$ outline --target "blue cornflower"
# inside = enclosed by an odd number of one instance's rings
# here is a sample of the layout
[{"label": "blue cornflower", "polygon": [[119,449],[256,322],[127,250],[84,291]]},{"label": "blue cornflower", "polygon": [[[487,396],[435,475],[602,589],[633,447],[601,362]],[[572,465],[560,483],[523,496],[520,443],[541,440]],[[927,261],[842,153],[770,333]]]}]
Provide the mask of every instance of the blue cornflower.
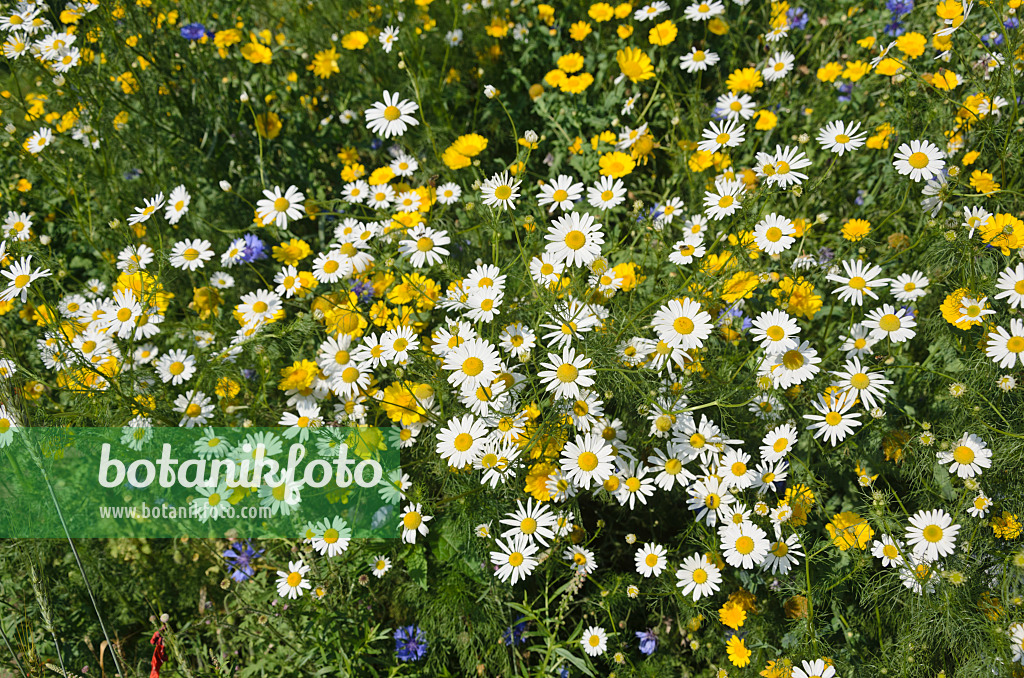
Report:
[{"label": "blue cornflower", "polygon": [[642,653],[647,656],[651,655],[656,650],[658,642],[655,634],[652,629],[648,629],[645,631],[638,631],[634,633],[639,640],[639,648]]},{"label": "blue cornflower", "polygon": [[266,244],[257,236],[253,234],[246,234],[244,237],[245,245],[241,262],[250,263],[268,258]]},{"label": "blue cornflower", "polygon": [[1013,30],[1017,29],[1020,25],[1020,21],[1015,17],[1011,17],[1006,19],[1003,24],[1005,28],[1009,30]]},{"label": "blue cornflower", "polygon": [[792,8],[787,11],[787,17],[789,24],[793,29],[798,30],[804,29],[809,20],[809,17],[806,10],[802,8]]},{"label": "blue cornflower", "polygon": [[522,642],[522,637],[528,622],[521,617],[520,618],[515,625],[509,627],[503,634],[502,640],[505,645],[510,646],[515,646]]},{"label": "blue cornflower", "polygon": [[247,368],[242,368],[241,372],[244,377],[248,380],[252,380],[256,377],[257,373],[255,369]]},{"label": "blue cornflower", "polygon": [[380,149],[384,142],[380,139],[376,138],[371,142],[371,149],[375,151]]},{"label": "blue cornflower", "polygon": [[905,30],[902,23],[897,18],[891,23],[886,25],[884,30],[885,34],[891,37],[897,37],[903,34]]},{"label": "blue cornflower", "polygon": [[357,295],[359,302],[366,302],[374,298],[375,292],[372,283],[361,281],[351,281],[350,290]]},{"label": "blue cornflower", "polygon": [[1004,39],[1003,34],[992,31],[992,32],[981,35],[982,40],[986,45],[995,46],[1003,45]]},{"label": "blue cornflower", "polygon": [[827,263],[833,259],[835,255],[834,250],[827,247],[822,247],[817,251],[818,261],[819,265],[823,265]]},{"label": "blue cornflower", "polygon": [[222,555],[229,563],[230,575],[233,580],[237,582],[244,582],[256,572],[251,564],[265,552],[262,549],[258,551],[252,547],[251,542],[247,540],[244,542],[237,542],[231,545]]},{"label": "blue cornflower", "polygon": [[906,14],[913,10],[914,6],[914,0],[887,0],[886,5],[887,9],[895,16]]},{"label": "blue cornflower", "polygon": [[204,25],[198,22],[194,22],[181,26],[180,33],[183,38],[194,41],[200,39],[206,35],[206,29]]},{"label": "blue cornflower", "polygon": [[423,631],[416,625],[411,625],[397,629],[394,633],[396,655],[399,661],[419,661],[425,656],[428,647]]}]

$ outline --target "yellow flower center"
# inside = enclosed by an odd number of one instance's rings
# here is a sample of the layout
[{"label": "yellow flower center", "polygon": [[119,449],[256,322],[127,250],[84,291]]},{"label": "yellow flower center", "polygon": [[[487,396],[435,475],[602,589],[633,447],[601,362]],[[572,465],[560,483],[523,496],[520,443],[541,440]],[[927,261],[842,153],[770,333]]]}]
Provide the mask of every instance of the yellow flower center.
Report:
[{"label": "yellow flower center", "polygon": [[422,521],[422,518],[419,512],[413,511],[409,511],[403,518],[403,524],[406,530],[416,530],[420,525]]},{"label": "yellow flower center", "polygon": [[692,320],[684,316],[683,316],[676,319],[673,323],[673,327],[676,332],[683,335],[687,335],[693,332],[695,326]]},{"label": "yellow flower center", "polygon": [[589,451],[585,451],[578,456],[577,462],[580,469],[586,472],[591,472],[596,468],[599,462],[597,455],[594,453]]},{"label": "yellow flower center", "polygon": [[922,534],[925,540],[931,543],[939,542],[943,537],[943,530],[938,525],[929,525],[923,529]]},{"label": "yellow flower center", "polygon": [[908,162],[913,168],[918,169],[926,167],[929,162],[928,156],[924,153],[919,151],[910,155]]},{"label": "yellow flower center", "polygon": [[400,109],[396,106],[391,105],[385,108],[383,115],[384,118],[389,121],[394,121],[400,118],[401,113]]},{"label": "yellow flower center", "polygon": [[964,445],[960,445],[955,448],[953,455],[954,460],[959,464],[964,465],[971,464],[975,458],[975,452],[971,447]]},{"label": "yellow flower center", "polygon": [[901,320],[894,314],[890,314],[883,315],[879,322],[879,327],[884,331],[889,332],[893,332],[901,328]]},{"label": "yellow flower center", "polygon": [[467,375],[473,377],[478,375],[483,371],[484,365],[483,361],[476,357],[469,357],[464,362],[462,366],[462,371]]},{"label": "yellow flower center", "polygon": [[755,544],[753,539],[748,536],[742,536],[736,540],[735,547],[738,552],[743,555],[750,554],[754,549]]},{"label": "yellow flower center", "polygon": [[842,415],[837,412],[829,412],[825,417],[826,423],[831,426],[835,426],[842,422]]},{"label": "yellow flower center", "polygon": [[578,369],[573,365],[569,363],[561,364],[556,371],[556,376],[562,383],[567,383],[575,381],[578,375]]},{"label": "yellow flower center", "polygon": [[566,234],[564,241],[567,246],[573,250],[578,250],[586,244],[586,237],[584,233],[578,230],[572,230]]},{"label": "yellow flower center", "polygon": [[464,452],[470,448],[473,442],[473,437],[466,433],[461,433],[454,438],[453,445],[459,452]]}]

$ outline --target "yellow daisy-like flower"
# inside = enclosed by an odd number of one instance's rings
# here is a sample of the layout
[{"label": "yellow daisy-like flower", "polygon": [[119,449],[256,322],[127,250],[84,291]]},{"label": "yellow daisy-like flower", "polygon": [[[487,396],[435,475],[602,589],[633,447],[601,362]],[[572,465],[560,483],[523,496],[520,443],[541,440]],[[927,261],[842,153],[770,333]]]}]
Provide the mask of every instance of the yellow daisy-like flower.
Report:
[{"label": "yellow daisy-like flower", "polygon": [[603,154],[599,160],[600,172],[601,175],[617,178],[628,175],[635,167],[635,162],[628,154],[621,152],[616,151]]},{"label": "yellow daisy-like flower", "polygon": [[746,646],[744,640],[733,634],[727,644],[727,649],[729,660],[734,666],[742,668],[750,663],[750,658],[752,653]]},{"label": "yellow daisy-like flower", "polygon": [[834,515],[832,521],[825,526],[835,546],[844,552],[852,547],[860,549],[866,548],[873,536],[874,531],[867,522],[856,513],[848,512],[843,512]]},{"label": "yellow daisy-like flower", "polygon": [[618,50],[616,54],[616,59],[622,73],[632,82],[640,82],[654,77],[653,67],[650,59],[644,52],[639,49],[628,47],[622,50]]}]

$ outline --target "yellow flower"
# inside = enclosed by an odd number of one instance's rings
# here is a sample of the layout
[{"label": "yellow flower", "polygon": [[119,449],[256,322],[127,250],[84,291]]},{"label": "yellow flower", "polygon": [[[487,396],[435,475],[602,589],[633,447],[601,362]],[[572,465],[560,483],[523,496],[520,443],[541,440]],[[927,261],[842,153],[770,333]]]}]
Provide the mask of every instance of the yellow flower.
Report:
[{"label": "yellow flower", "polygon": [[707,24],[709,30],[712,34],[721,36],[729,32],[729,25],[719,17],[714,17]]},{"label": "yellow flower", "polygon": [[817,70],[816,78],[823,82],[833,82],[843,73],[843,66],[836,62],[829,62]]},{"label": "yellow flower", "polygon": [[278,389],[283,391],[294,390],[303,390],[308,388],[312,385],[313,381],[319,373],[319,369],[316,362],[305,360],[294,361],[291,366],[280,369],[281,380],[278,385]]},{"label": "yellow flower", "polygon": [[622,290],[626,292],[630,291],[647,278],[637,274],[637,265],[632,262],[625,262],[617,265],[612,269],[618,278],[622,278]]},{"label": "yellow flower", "polygon": [[979,228],[980,235],[983,241],[990,244],[994,247],[998,247],[1005,256],[1009,255],[1011,250],[1024,247],[1024,221],[1007,213],[998,213]]},{"label": "yellow flower", "polygon": [[393,170],[387,166],[376,168],[371,174],[367,181],[369,185],[373,186],[386,184],[387,183],[396,176]]},{"label": "yellow flower", "polygon": [[977,159],[980,155],[980,151],[970,151],[965,154],[961,162],[961,164],[965,167],[972,165]]},{"label": "yellow flower", "polygon": [[526,478],[525,485],[525,491],[538,501],[549,501],[551,496],[547,488],[547,484],[551,473],[554,471],[555,467],[550,464],[542,462],[534,465],[530,470]]},{"label": "yellow flower", "polygon": [[589,23],[584,21],[579,21],[570,25],[570,37],[576,41],[582,41],[593,31]]},{"label": "yellow flower", "polygon": [[590,6],[588,12],[588,16],[595,21],[600,23],[611,20],[615,14],[614,9],[610,4],[603,2],[599,2]]},{"label": "yellow flower", "polygon": [[468,167],[471,163],[471,159],[457,152],[452,147],[448,147],[442,154],[442,160],[450,170],[456,170]]},{"label": "yellow flower", "polygon": [[814,316],[822,306],[822,298],[814,293],[814,285],[801,276],[794,280],[791,276],[786,276],[779,284],[778,288],[771,291],[771,295],[776,299],[780,307],[787,311],[802,317],[808,320],[812,320]]},{"label": "yellow flower", "polygon": [[727,647],[728,658],[734,666],[742,668],[746,666],[750,663],[751,651],[747,648],[743,639],[736,635],[734,635],[728,640]]},{"label": "yellow flower", "polygon": [[309,67],[315,75],[323,79],[328,79],[332,74],[340,72],[338,61],[339,55],[333,46],[328,50],[323,50],[316,53],[312,63]]},{"label": "yellow flower", "polygon": [[650,29],[648,36],[650,44],[660,46],[669,45],[674,41],[678,34],[678,30],[674,22],[667,20]]},{"label": "yellow flower", "polygon": [[1000,189],[1000,184],[994,181],[993,173],[980,170],[974,170],[971,175],[969,182],[971,187],[979,193],[986,195],[998,192]]},{"label": "yellow flower", "polygon": [[742,298],[750,298],[759,281],[757,273],[748,271],[742,271],[735,273],[725,284],[721,296],[723,300],[730,304]]},{"label": "yellow flower", "polygon": [[510,27],[508,22],[498,17],[494,17],[490,23],[484,27],[486,34],[491,37],[498,38],[502,38],[506,36]]},{"label": "yellow flower", "polygon": [[558,87],[568,76],[562,69],[553,69],[544,76],[544,80],[550,87]]},{"label": "yellow flower", "polygon": [[285,265],[295,266],[300,261],[310,255],[311,250],[308,244],[302,240],[293,238],[288,242],[284,242],[279,245],[272,248],[272,257],[277,261]]},{"label": "yellow flower", "polygon": [[257,132],[261,137],[271,140],[278,136],[282,128],[282,123],[280,118],[277,113],[273,112],[256,115],[255,124]]},{"label": "yellow flower", "polygon": [[888,57],[879,62],[874,72],[884,76],[893,76],[905,69],[904,65],[896,59]]},{"label": "yellow flower", "polygon": [[244,58],[254,64],[270,64],[272,60],[272,53],[270,48],[257,42],[253,41],[242,47],[241,52]]},{"label": "yellow flower", "polygon": [[569,76],[559,84],[559,88],[564,92],[575,94],[579,94],[588,88],[594,81],[593,75],[587,73],[582,73]]},{"label": "yellow flower", "polygon": [[869,72],[872,69],[869,63],[858,60],[851,62],[846,62],[846,66],[842,74],[842,77],[851,81],[856,82]]},{"label": "yellow flower", "polygon": [[632,82],[640,82],[648,79],[654,77],[654,73],[650,58],[642,51],[638,49],[628,47],[622,50],[618,50],[616,54],[616,59],[622,73]]},{"label": "yellow flower", "polygon": [[960,83],[959,78],[955,72],[949,70],[941,69],[931,77],[930,82],[935,88],[944,91],[949,91],[956,88]]},{"label": "yellow flower", "polygon": [[727,79],[726,84],[727,88],[734,94],[742,92],[751,92],[763,86],[763,82],[760,71],[755,68],[744,68],[733,71]]},{"label": "yellow flower", "polygon": [[219,31],[214,34],[214,44],[219,50],[223,50],[222,56],[226,55],[226,49],[235,44],[241,42],[242,36],[239,30],[234,28]]},{"label": "yellow flower", "polygon": [[841,232],[844,239],[853,242],[857,242],[866,236],[871,230],[871,224],[867,220],[859,219],[851,219],[844,224]]},{"label": "yellow flower", "polygon": [[433,390],[429,385],[406,381],[392,383],[385,388],[380,403],[386,415],[393,421],[405,426],[422,421],[426,412],[420,404],[433,395]]},{"label": "yellow flower", "polygon": [[861,48],[870,49],[875,43],[877,39],[873,36],[868,36],[857,41],[857,43]]},{"label": "yellow flower", "polygon": [[240,392],[240,386],[238,382],[228,377],[222,377],[217,380],[214,391],[219,397],[226,398],[232,398]]},{"label": "yellow flower", "polygon": [[915,59],[924,53],[927,41],[924,35],[916,32],[908,32],[896,38],[896,48],[911,59]]},{"label": "yellow flower", "polygon": [[843,551],[853,547],[860,549],[866,548],[874,534],[874,531],[867,522],[856,513],[848,512],[843,512],[834,515],[832,521],[825,526],[836,547]]},{"label": "yellow flower", "polygon": [[764,110],[757,111],[754,115],[756,121],[755,125],[755,129],[764,131],[773,129],[777,126],[778,118],[776,114],[770,111],[762,109]]},{"label": "yellow flower", "polygon": [[553,25],[554,17],[554,9],[551,5],[545,4],[541,4],[537,6],[538,18],[549,26]]},{"label": "yellow flower", "polygon": [[1022,527],[1017,515],[1004,511],[1001,517],[992,517],[990,525],[996,537],[1006,540],[1014,539],[1020,535],[1022,531]]},{"label": "yellow flower", "polygon": [[719,609],[719,617],[722,624],[735,630],[743,626],[747,613],[743,606],[729,600]]},{"label": "yellow flower", "polygon": [[875,128],[876,134],[869,137],[866,143],[868,148],[877,149],[885,149],[889,147],[889,137],[895,133],[895,128],[889,123],[883,123]]},{"label": "yellow flower", "polygon": [[222,304],[222,300],[217,289],[208,286],[197,288],[193,288],[194,295],[192,305],[198,313],[200,318],[204,320],[217,313],[218,308]]},{"label": "yellow flower", "polygon": [[628,175],[635,168],[635,163],[630,156],[622,152],[614,151],[602,155],[599,160],[600,172],[601,175],[617,178]]},{"label": "yellow flower", "polygon": [[561,56],[557,61],[558,70],[559,69],[567,74],[575,73],[583,68],[584,62],[583,55],[573,52]]},{"label": "yellow flower", "polygon": [[478,134],[472,133],[460,136],[449,146],[456,152],[467,157],[474,157],[486,149],[488,143],[488,139]]},{"label": "yellow flower", "polygon": [[344,49],[351,50],[361,50],[368,43],[368,37],[366,33],[357,30],[345,34],[341,40],[341,44]]},{"label": "yellow flower", "polygon": [[622,24],[617,27],[616,32],[620,39],[625,40],[631,36],[634,31],[634,26],[626,24]]}]

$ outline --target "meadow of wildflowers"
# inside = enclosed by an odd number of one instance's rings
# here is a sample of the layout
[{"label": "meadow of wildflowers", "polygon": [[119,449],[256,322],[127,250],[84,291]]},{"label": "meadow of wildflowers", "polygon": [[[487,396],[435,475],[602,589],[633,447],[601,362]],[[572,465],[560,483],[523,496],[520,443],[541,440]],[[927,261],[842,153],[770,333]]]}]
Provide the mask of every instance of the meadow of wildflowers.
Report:
[{"label": "meadow of wildflowers", "polygon": [[[1017,0],[739,0],[624,2],[445,0],[229,3],[218,0],[119,0],[60,4],[25,0],[2,7],[0,321],[0,487],[21,456],[16,432],[34,427],[196,428],[280,427],[281,440],[323,426],[387,428],[402,464],[379,488],[394,499],[392,539],[354,539],[346,521],[325,516],[292,539],[230,534],[218,539],[0,540],[0,676],[604,676],[923,677],[1024,676],[1024,128],[1024,46]],[[236,454],[207,433],[211,456]]]}]

